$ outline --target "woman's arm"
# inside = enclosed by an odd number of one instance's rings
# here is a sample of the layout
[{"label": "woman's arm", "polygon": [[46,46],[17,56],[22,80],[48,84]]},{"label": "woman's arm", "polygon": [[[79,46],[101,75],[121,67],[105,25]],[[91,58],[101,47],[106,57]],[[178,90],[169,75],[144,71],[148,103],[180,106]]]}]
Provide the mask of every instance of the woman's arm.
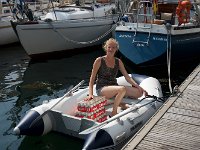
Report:
[{"label": "woman's arm", "polygon": [[121,72],[125,78],[127,82],[131,84],[133,86],[137,86],[138,84],[130,77],[125,68],[123,63],[119,58],[119,68]]},{"label": "woman's arm", "polygon": [[89,98],[88,96],[89,99],[93,98],[93,87],[97,73],[100,67],[101,63],[101,57],[99,57],[94,61],[92,70],[89,83]]},{"label": "woman's arm", "polygon": [[132,87],[138,88],[142,93],[144,92],[146,96],[148,93],[134,81],[133,78],[130,77],[125,68],[123,63],[119,58],[119,68],[124,77],[125,77],[126,81],[132,85]]}]

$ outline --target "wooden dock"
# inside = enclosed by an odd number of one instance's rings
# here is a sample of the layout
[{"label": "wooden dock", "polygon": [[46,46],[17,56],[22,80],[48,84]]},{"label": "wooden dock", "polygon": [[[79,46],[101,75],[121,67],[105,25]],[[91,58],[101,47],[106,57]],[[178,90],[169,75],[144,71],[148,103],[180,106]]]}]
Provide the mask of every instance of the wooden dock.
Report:
[{"label": "wooden dock", "polygon": [[126,144],[121,150],[200,150],[200,64],[194,70],[179,87],[179,91],[177,95],[173,97],[169,97],[169,98],[159,110],[137,134],[129,140]]}]

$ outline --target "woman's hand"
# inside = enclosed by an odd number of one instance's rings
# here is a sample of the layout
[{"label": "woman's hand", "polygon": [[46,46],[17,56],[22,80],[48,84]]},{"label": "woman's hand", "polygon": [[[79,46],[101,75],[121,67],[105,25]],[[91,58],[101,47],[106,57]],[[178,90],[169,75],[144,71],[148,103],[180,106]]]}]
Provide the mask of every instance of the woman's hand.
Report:
[{"label": "woman's hand", "polygon": [[87,101],[93,99],[95,97],[92,95],[90,95],[83,100]]},{"label": "woman's hand", "polygon": [[148,92],[143,89],[144,94],[145,98],[148,94]]},{"label": "woman's hand", "polygon": [[148,92],[146,91],[141,87],[137,84],[131,86],[137,88],[138,88],[138,89],[140,92],[142,96],[144,93],[144,96],[147,96],[148,94]]},{"label": "woman's hand", "polygon": [[131,86],[138,89],[141,96],[142,96],[143,92],[143,90],[138,84],[135,84]]},{"label": "woman's hand", "polygon": [[142,92],[142,96],[144,93],[145,98],[148,94],[148,92],[146,91],[141,87],[140,88]]}]

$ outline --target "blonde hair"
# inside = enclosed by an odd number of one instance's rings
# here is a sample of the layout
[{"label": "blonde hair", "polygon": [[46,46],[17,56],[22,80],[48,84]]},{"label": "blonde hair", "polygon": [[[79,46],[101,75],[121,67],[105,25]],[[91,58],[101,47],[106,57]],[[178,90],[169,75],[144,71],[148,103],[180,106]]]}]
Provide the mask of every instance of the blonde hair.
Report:
[{"label": "blonde hair", "polygon": [[106,52],[106,49],[109,43],[113,43],[116,44],[117,50],[119,49],[119,43],[113,38],[108,39],[104,44],[103,47]]}]

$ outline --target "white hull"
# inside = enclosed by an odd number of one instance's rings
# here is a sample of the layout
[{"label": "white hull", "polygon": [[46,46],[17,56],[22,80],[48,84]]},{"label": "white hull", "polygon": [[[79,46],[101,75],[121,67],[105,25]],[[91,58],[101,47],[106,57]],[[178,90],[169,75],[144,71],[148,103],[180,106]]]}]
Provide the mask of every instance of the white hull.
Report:
[{"label": "white hull", "polygon": [[0,45],[4,45],[13,43],[18,42],[18,39],[12,27],[9,19],[5,19],[4,21],[3,17],[0,21]]},{"label": "white hull", "polygon": [[94,4],[81,6],[71,5],[61,8],[56,8],[45,15],[39,17],[42,19],[38,21],[37,24],[32,24],[28,22],[28,24],[18,24],[16,27],[17,32],[21,43],[28,55],[31,56],[35,55],[62,51],[82,48],[92,46],[99,45],[103,43],[107,38],[111,37],[111,31],[114,31],[115,28],[113,26],[118,18],[118,14],[114,15],[110,12],[115,8],[115,4],[104,4],[106,5],[96,3],[94,6]]},{"label": "white hull", "polygon": [[[69,135],[83,139],[87,138],[88,134],[81,134],[79,133],[96,125],[100,125],[102,124],[87,118],[80,118],[75,116],[77,109],[78,102],[82,100],[87,96],[88,92],[88,88],[83,88],[85,89],[80,89],[67,97],[57,98],[43,104],[30,110],[26,115],[15,128],[14,131],[15,133],[25,135],[43,135],[51,131],[54,131]],[[131,107],[123,111],[119,107],[117,115],[105,121],[106,124],[102,126],[96,130],[92,132],[86,142],[84,149],[90,149],[103,147],[108,146],[115,146],[122,142],[138,131],[142,126],[156,111],[162,104],[162,103],[156,101],[152,102],[155,99],[151,98],[146,98],[139,102],[135,99],[125,98],[122,100],[128,104]],[[160,84],[157,79],[150,77],[135,75],[140,84],[149,94],[149,95],[153,95],[158,97],[162,97],[162,92]],[[106,135],[110,141],[111,145],[99,145],[99,140],[101,144],[104,140]],[[121,78],[118,78],[118,83],[121,85],[129,85],[122,76]],[[105,106],[107,115],[111,114],[112,108],[112,104]],[[138,108],[144,104],[148,104],[140,108]],[[99,133],[103,133],[104,138],[103,136]],[[114,119],[118,117],[120,121],[118,119]],[[139,98],[142,99],[143,97]]]},{"label": "white hull", "polygon": [[[112,34],[109,34],[105,36],[103,35],[107,32],[112,28],[113,24],[113,20],[111,19],[92,19],[88,20],[84,19],[86,20],[66,21],[58,21],[52,22],[52,24],[44,22],[38,24],[28,25],[19,25],[16,27],[19,38],[21,43],[28,55],[40,54],[60,51],[69,50],[77,48],[81,48],[91,46],[98,45],[100,44],[108,38]],[[97,40],[98,41],[94,42],[93,41],[93,40]],[[101,40],[101,36],[104,36],[102,39]],[[89,40],[92,43],[88,43]]]}]

